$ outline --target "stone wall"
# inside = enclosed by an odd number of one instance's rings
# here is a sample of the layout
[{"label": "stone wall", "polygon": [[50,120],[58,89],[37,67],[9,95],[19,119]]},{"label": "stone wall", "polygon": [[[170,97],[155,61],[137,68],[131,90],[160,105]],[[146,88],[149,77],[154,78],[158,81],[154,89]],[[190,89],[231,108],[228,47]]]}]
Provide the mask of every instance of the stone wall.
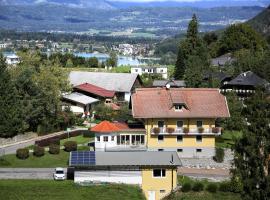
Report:
[{"label": "stone wall", "polygon": [[11,144],[19,142],[26,140],[27,140],[38,137],[38,134],[36,133],[31,132],[23,134],[22,134],[15,136],[12,138],[0,138],[0,146],[8,145]]}]

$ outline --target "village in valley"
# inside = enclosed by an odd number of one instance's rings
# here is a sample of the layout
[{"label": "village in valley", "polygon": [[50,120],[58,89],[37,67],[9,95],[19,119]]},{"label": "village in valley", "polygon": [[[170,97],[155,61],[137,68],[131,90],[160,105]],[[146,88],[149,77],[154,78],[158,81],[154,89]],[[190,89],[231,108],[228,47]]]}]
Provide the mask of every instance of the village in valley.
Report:
[{"label": "village in valley", "polygon": [[[82,200],[86,199],[169,200],[183,199],[192,200],[204,199],[239,200],[267,200],[270,196],[269,156],[270,152],[270,28],[262,28],[261,16],[270,19],[270,6],[248,22],[230,25],[225,30],[204,33],[200,32],[200,21],[195,13],[191,18],[184,36],[161,40],[152,40],[148,43],[140,39],[136,40],[110,38],[103,42],[88,42],[86,38],[60,42],[53,39],[42,39],[46,34],[41,33],[41,38],[31,40],[23,39],[24,32],[19,40],[6,38],[0,42],[0,195],[4,199],[75,199]],[[178,51],[174,54],[172,49],[176,46]]]}]

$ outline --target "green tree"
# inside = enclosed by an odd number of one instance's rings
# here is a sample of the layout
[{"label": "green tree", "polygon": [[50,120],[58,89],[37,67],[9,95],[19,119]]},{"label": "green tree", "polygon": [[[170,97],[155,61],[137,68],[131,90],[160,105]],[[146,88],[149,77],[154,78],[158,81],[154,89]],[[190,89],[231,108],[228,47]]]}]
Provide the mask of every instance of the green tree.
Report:
[{"label": "green tree", "polygon": [[10,137],[15,135],[19,133],[24,133],[24,131],[28,129],[28,126],[25,120],[24,112],[22,111],[23,105],[17,90],[16,89],[6,65],[4,57],[0,55],[0,105],[1,103],[0,110],[0,137]]},{"label": "green tree", "polygon": [[110,55],[109,59],[106,61],[107,66],[110,67],[117,67],[118,61],[117,54],[115,52],[111,52]]},{"label": "green tree", "polygon": [[74,65],[72,61],[73,60],[69,58],[66,63],[65,67],[69,68],[74,67]]},{"label": "green tree", "polygon": [[197,56],[190,56],[186,62],[187,63],[186,65],[188,66],[185,73],[185,77],[186,85],[189,87],[191,87],[196,88],[201,87],[202,83],[202,79],[203,79],[202,75],[201,63],[201,59]]},{"label": "green tree", "polygon": [[176,64],[175,63],[174,78],[177,80],[182,80],[184,76],[186,68],[185,65],[184,57],[181,47],[179,47],[178,52]]},{"label": "green tree", "polygon": [[270,120],[270,102],[265,93],[261,91],[257,91],[256,94],[245,102],[246,105],[243,113],[247,121],[247,124],[242,138],[238,140],[233,148],[235,152],[234,163],[235,168],[232,171],[234,179],[238,180],[242,183],[243,187],[242,198],[248,200],[265,200],[269,199],[270,193],[270,176],[269,174],[270,170],[269,166],[270,144],[270,126],[269,128]]},{"label": "green tree", "polygon": [[87,62],[88,67],[94,68],[98,68],[99,67],[99,63],[97,58],[95,57],[91,57],[93,58],[89,58]]},{"label": "green tree", "polygon": [[266,48],[267,44],[264,38],[251,27],[249,25],[245,24],[235,24],[230,26],[230,27],[226,29],[219,41],[219,55],[222,55],[229,52],[234,52],[243,49],[249,49],[255,51],[260,51]]}]

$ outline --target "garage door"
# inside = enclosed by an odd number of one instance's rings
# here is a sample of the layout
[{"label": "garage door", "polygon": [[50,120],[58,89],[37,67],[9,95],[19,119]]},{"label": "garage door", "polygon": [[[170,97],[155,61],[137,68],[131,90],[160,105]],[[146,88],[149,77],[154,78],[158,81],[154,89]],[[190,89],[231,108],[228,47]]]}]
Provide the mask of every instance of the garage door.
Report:
[{"label": "garage door", "polygon": [[75,171],[74,176],[74,182],[77,183],[90,182],[99,183],[115,183],[134,184],[142,184],[142,178],[141,171]]}]

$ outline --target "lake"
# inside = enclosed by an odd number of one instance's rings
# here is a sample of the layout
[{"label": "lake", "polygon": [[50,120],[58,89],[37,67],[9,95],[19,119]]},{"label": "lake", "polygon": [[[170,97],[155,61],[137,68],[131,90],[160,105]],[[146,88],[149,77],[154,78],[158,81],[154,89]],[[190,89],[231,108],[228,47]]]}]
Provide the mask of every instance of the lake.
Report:
[{"label": "lake", "polygon": [[[150,63],[154,64],[158,62],[160,60],[157,58],[148,58],[140,57],[122,56],[118,56],[118,66],[127,65],[135,66],[138,65],[145,65]],[[99,61],[100,62],[105,62],[109,57],[109,55],[104,53],[74,53],[75,56],[87,58],[96,57]]]}]

